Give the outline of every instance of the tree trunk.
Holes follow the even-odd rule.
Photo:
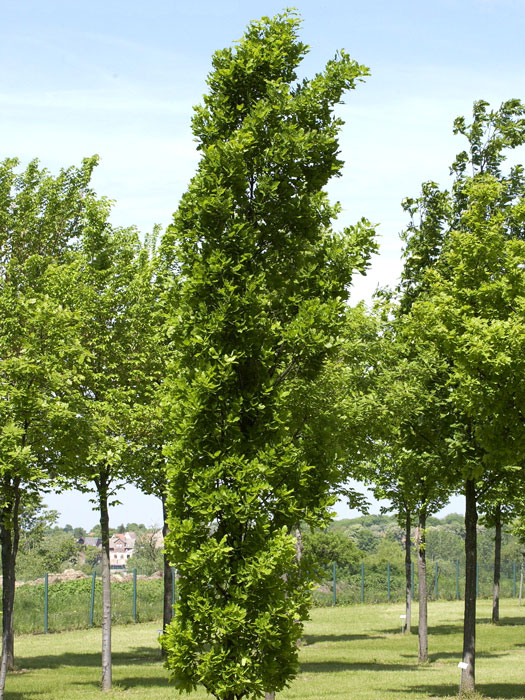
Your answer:
[[[473,479],[467,479],[465,487],[466,504],[465,519],[465,529],[466,533],[465,542],[466,568],[463,656],[463,661],[467,666],[461,672],[460,694],[474,692],[475,688],[475,646],[476,624],[476,574],[477,552],[477,513],[475,483]]]
[[[2,589],[2,609],[3,613],[2,626],[2,648],[0,670],[0,698],[4,698],[4,691],[7,672],[13,670],[14,664],[13,610],[15,591],[15,562],[13,554],[11,531],[5,527],[2,522],[2,572],[3,576]]]
[[[163,590],[163,630],[165,630],[170,623],[173,616],[172,596],[173,586],[173,571],[166,553],[164,550],[163,561],[164,565]],[[166,496],[164,493],[161,498],[162,502],[163,518],[163,526],[162,530],[164,541],[165,542],[168,531],[167,517],[166,500]],[[162,653],[165,654],[165,650],[163,649]]]
[[[12,498],[7,498],[1,509],[0,535],[1,549],[2,573],[2,646],[0,666],[0,700],[3,700],[7,672],[14,670],[14,636],[13,617],[16,574],[15,569],[19,538],[19,507],[20,497],[19,480],[15,480],[12,484],[10,480],[9,486],[7,490],[12,492]]]
[[[405,570],[406,588],[405,609],[406,613],[404,631],[409,634],[411,630],[411,605],[412,601],[411,592],[411,523],[411,514],[407,510],[405,521]]]
[[[300,568],[303,550],[302,532],[301,534],[300,524],[298,524],[295,531],[296,541],[296,563]]]
[[[100,521],[102,546],[102,670],[101,689],[106,692],[112,688],[111,630],[111,591],[110,568],[109,535],[108,492],[108,482],[107,475],[101,475],[98,485],[99,491]]]
[[[428,622],[427,599],[426,564],[426,512],[420,512],[418,520],[418,532],[417,543],[418,565],[419,595],[418,643],[418,663],[424,663],[428,662]]]
[[[500,578],[501,572],[501,552],[502,534],[501,511],[501,507],[499,504],[496,509],[495,518],[495,538],[494,561],[493,592],[492,615],[492,623],[499,623]]]
[[[272,693],[265,693],[265,700],[275,700],[275,692],[270,692]]]
[[[520,607],[521,605],[521,597],[523,593],[523,571],[525,564],[525,552],[521,552],[521,562],[520,583]]]

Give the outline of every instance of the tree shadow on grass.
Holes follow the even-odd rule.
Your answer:
[[[491,698],[512,698],[516,700],[524,700],[525,696],[525,690],[523,684],[499,683],[488,683],[490,684],[481,683],[477,685],[477,689],[484,695]]]
[[[101,652],[91,653],[67,652],[59,654],[51,654],[27,657],[21,656],[17,656],[16,663],[21,668],[30,670],[46,668],[47,669],[54,669],[65,666],[82,667],[101,667]],[[126,652],[112,652],[112,664],[115,666],[123,665],[124,666],[138,663],[143,664],[152,664],[161,662],[160,650],[149,647],[139,647],[133,648]]]
[[[524,688],[522,684],[501,683],[494,683],[490,684],[478,683],[475,688],[481,695],[494,700],[512,699],[517,700],[524,700],[525,696],[524,692]],[[457,697],[459,686],[459,675],[457,684],[446,683],[437,685],[429,684],[416,685],[409,688],[404,687],[398,691],[391,688],[388,690],[392,693],[399,692],[400,696],[412,694],[424,694],[428,697]]]
[[[383,663],[374,661],[370,662],[349,662],[328,661],[324,662],[304,662],[300,664],[300,673],[329,673],[349,671],[370,671],[374,672],[381,671],[414,671],[418,670],[417,664],[399,664]]]
[[[436,635],[463,634],[463,626],[461,622],[454,624],[444,624],[430,625],[428,629],[429,636]],[[494,627],[517,626],[525,626],[525,618],[521,617],[506,617],[501,619],[499,623]],[[380,634],[391,634],[394,632],[399,632],[399,628],[394,625],[390,628],[377,630],[374,630]],[[478,618],[476,620],[476,625],[491,625],[493,621],[488,617]],[[418,631],[418,624],[412,624],[411,629],[411,634],[417,637]]]
[[[495,627],[500,626],[500,627],[507,626],[525,626],[525,617],[515,616],[517,617],[502,617]],[[487,621],[490,622],[490,620]]]
[[[429,660],[431,663],[441,661],[447,659],[452,659],[461,660],[461,650],[457,651],[429,653]],[[480,651],[476,651],[476,658],[499,658],[507,655],[507,651],[496,652]],[[416,655],[408,654],[401,654],[401,658],[415,658]]]
[[[164,676],[144,676],[140,675],[127,677],[123,678],[119,677],[113,677],[113,690],[125,691],[133,689],[142,688],[145,690],[155,688],[167,688],[171,686],[175,691],[175,687],[170,683],[167,671]],[[80,680],[70,684],[78,688],[85,688],[100,689],[100,681],[96,680],[92,681],[88,680]]]
[[[378,639],[383,638],[379,635],[369,634],[343,634],[339,635],[335,634],[331,635],[325,635],[305,634],[302,638],[305,645],[310,645],[323,642],[347,642]]]
[[[432,635],[438,635],[463,634],[463,626],[459,623],[457,624],[446,624],[429,626],[428,631],[429,637]],[[375,630],[380,633],[385,634],[400,633],[399,626],[393,626],[389,629]],[[418,633],[418,626],[413,624],[411,626],[411,633],[407,637],[417,637]]]
[[[166,689],[171,686],[174,690],[174,686],[170,683],[168,674],[166,672],[164,676],[138,676],[122,678],[118,677],[113,679],[113,690],[124,691],[142,688],[145,690],[156,688],[161,688]],[[6,695],[10,700],[31,700],[31,698],[40,698],[42,694],[42,690],[37,690],[28,692],[9,691]],[[72,687],[88,689],[100,690],[100,679],[95,680],[82,680],[71,682]]]

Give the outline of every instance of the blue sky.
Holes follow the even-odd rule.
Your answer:
[[[3,0],[0,6],[0,158],[18,156],[24,164],[35,157],[53,171],[79,162],[82,157],[98,153],[102,159],[94,178],[95,190],[115,201],[113,223],[136,226],[145,233],[156,223],[167,226],[197,162],[190,127],[192,108],[202,97],[213,51],[232,44],[250,20],[283,11],[281,2],[200,1],[185,3],[175,1],[95,0],[85,4],[68,0]],[[341,226],[365,216],[379,224],[381,249],[368,276],[355,283],[353,299],[368,299],[376,286],[394,282],[400,268],[399,233],[407,223],[399,204],[404,197],[417,195],[421,182],[431,179],[447,185],[449,164],[464,145],[451,131],[454,117],[469,114],[474,100],[483,98],[495,105],[511,97],[525,98],[524,52],[525,4],[522,0],[395,0],[370,0],[366,3],[335,0],[295,2],[303,21],[301,39],[312,47],[300,71],[306,77],[320,70],[340,47],[372,70],[370,78],[347,96],[339,111],[346,123],[341,134],[341,152],[346,164],[343,177],[330,184],[330,194],[342,203]],[[140,519],[148,524],[161,521],[159,505],[127,490],[124,505],[112,513],[113,524]],[[50,496],[47,503],[63,512],[62,521],[88,526],[97,520],[85,496]],[[458,510],[462,503],[454,501],[451,508]],[[341,505],[339,515],[349,514]]]

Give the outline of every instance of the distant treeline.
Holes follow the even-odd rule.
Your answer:
[[[404,570],[404,528],[400,526],[395,516],[383,515],[365,515],[357,518],[336,520],[324,531],[305,533],[303,538],[305,554],[309,555],[325,569],[329,569],[334,561],[338,564],[341,574],[347,573],[356,574],[363,560],[371,567],[385,569],[387,562],[394,569]],[[454,564],[458,561],[462,567],[465,561],[465,520],[462,514],[450,514],[440,518],[432,516],[427,519],[426,540],[427,560],[431,566],[434,562]],[[485,568],[492,565],[494,554],[494,528],[486,527],[481,520],[478,526],[477,546],[479,563]],[[504,529],[502,537],[502,562],[519,562],[521,558],[521,547],[518,539]],[[412,559],[416,560],[416,551],[414,546]],[[411,535],[415,541],[415,528]]]

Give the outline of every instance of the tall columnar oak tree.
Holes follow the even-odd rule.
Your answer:
[[[69,433],[78,422],[80,414],[72,388],[78,377],[82,349],[78,341],[76,316],[61,301],[74,289],[74,247],[84,229],[93,224],[92,210],[98,205],[89,187],[90,176],[96,162],[95,158],[84,161],[81,167],[68,169],[53,177],[33,160],[22,174],[17,174],[18,161],[11,159],[0,164],[0,523],[3,580],[2,597],[3,612],[2,655],[0,678],[0,697],[2,697],[7,670],[13,666],[13,632],[12,619],[15,585],[15,563],[18,546],[20,509],[26,502],[56,479],[62,469],[76,460],[78,446]]]
[[[516,466],[523,465],[525,431],[523,426],[525,334],[523,320],[525,308],[525,237],[525,184],[522,166],[514,166],[504,175],[501,170],[506,150],[525,143],[525,109],[518,100],[510,100],[491,113],[486,102],[475,102],[473,123],[468,126],[462,118],[455,121],[455,130],[469,138],[469,151],[459,155],[453,166],[455,181],[451,192],[437,197],[441,211],[433,217],[440,229],[441,247],[434,264],[421,267],[424,290],[411,307],[410,314],[420,326],[422,336],[431,342],[448,364],[448,413],[455,417],[446,441],[450,455],[450,463],[463,481],[466,498],[466,568],[464,660],[468,667],[462,672],[461,691],[470,692],[475,686],[475,593],[477,498],[487,488],[487,480],[502,479]],[[446,208],[442,206],[443,198],[449,199]],[[449,210],[445,218],[440,215],[444,209]]]
[[[190,691],[200,682],[214,697],[226,700],[263,696],[285,687],[297,671],[297,645],[308,606],[310,585],[299,567],[293,534],[299,521],[315,526],[326,522],[328,506],[332,503],[331,484],[316,473],[316,465],[306,458],[303,426],[297,424],[289,393],[292,381],[314,380],[338,340],[351,272],[364,270],[373,247],[373,231],[367,221],[336,235],[330,225],[339,208],[330,204],[323,187],[342,167],[336,138],[342,122],[333,116],[333,106],[367,71],[341,52],[315,78],[296,83],[296,69],[308,48],[297,39],[299,20],[291,13],[251,23],[236,47],[215,53],[204,104],[196,109],[192,126],[203,157],[163,242],[167,256],[176,259],[180,282],[177,307],[172,309],[168,326],[180,355],[169,377],[165,405],[175,436],[167,448],[169,483],[169,555],[179,572],[180,601],[163,643],[174,680],[179,690]]]

